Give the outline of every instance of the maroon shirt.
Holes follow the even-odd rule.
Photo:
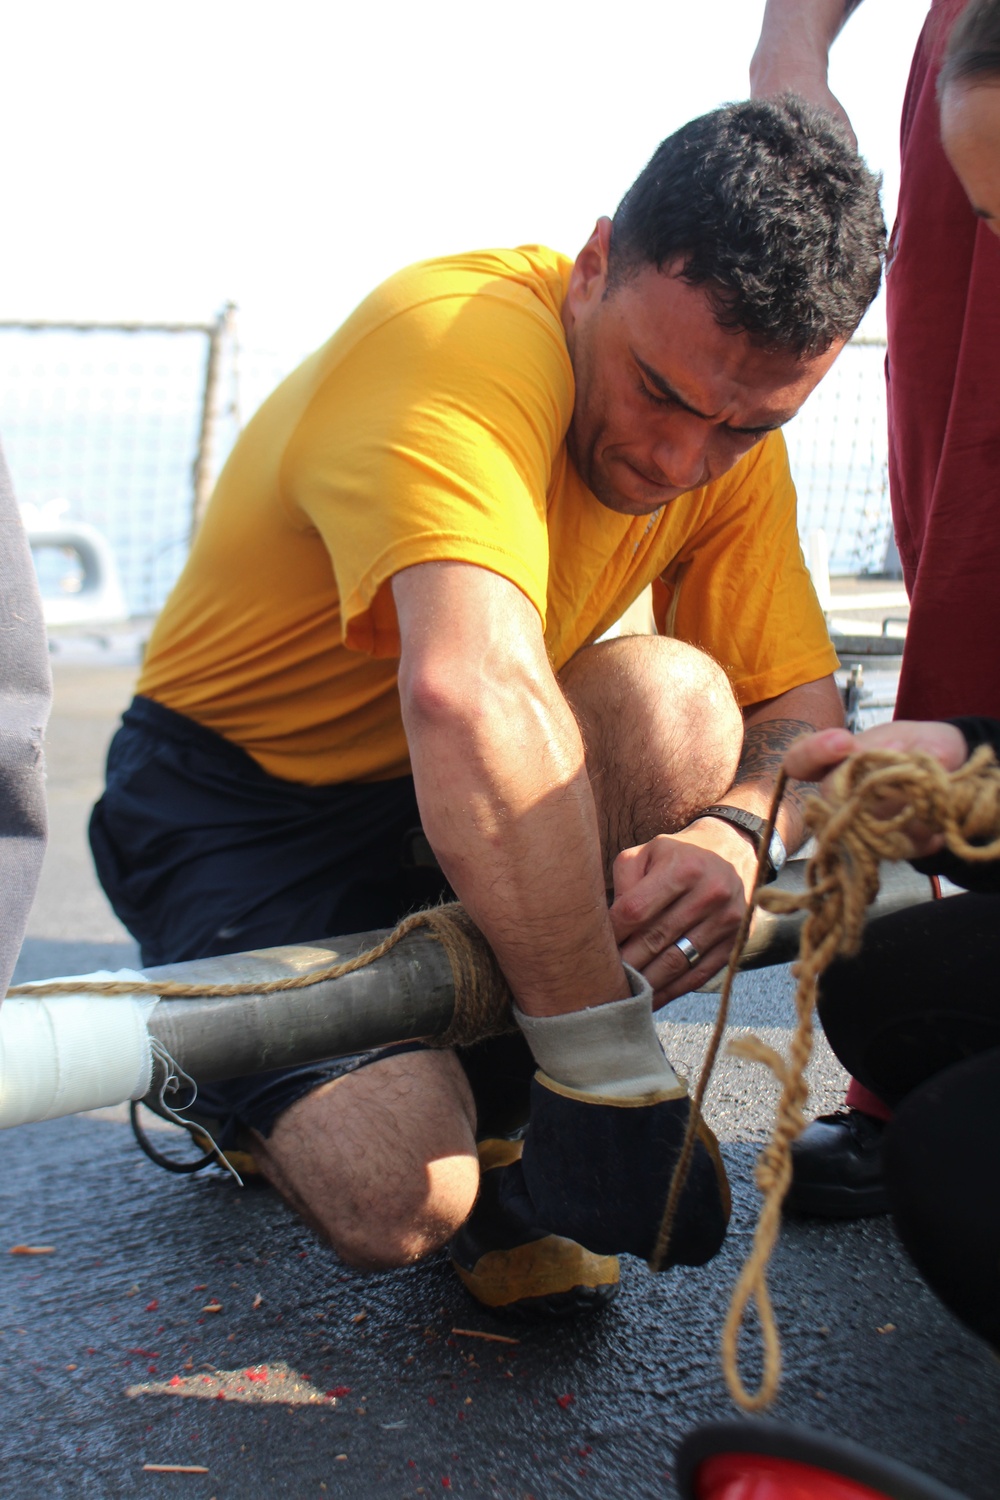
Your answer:
[[[928,720],[975,712],[1000,717],[1000,240],[973,212],[940,144],[936,78],[947,35],[966,0],[934,0],[918,44],[904,102],[901,132],[901,181],[898,216],[892,235],[887,283],[888,345],[889,474],[896,538],[912,605],[895,716]]]

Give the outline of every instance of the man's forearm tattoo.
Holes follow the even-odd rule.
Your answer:
[[[733,786],[751,782],[775,783],[786,751],[794,741],[802,735],[814,732],[816,727],[807,721],[790,718],[777,718],[750,725],[746,730],[743,747]],[[799,807],[810,784],[789,779],[785,793],[786,799]]]

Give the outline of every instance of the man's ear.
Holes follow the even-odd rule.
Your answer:
[[[589,302],[598,301],[603,297],[607,278],[608,257],[611,237],[611,219],[605,216],[597,220],[594,231],[577,257],[571,277],[569,292],[571,300],[578,308]]]

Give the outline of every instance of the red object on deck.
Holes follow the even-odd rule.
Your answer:
[[[794,1424],[763,1419],[708,1422],[689,1431],[676,1452],[676,1483],[681,1500],[968,1500],[956,1490],[892,1458],[877,1453],[847,1439]]]
[[[697,1500],[886,1500],[885,1491],[873,1489],[854,1480],[804,1463],[756,1453],[725,1453],[709,1458],[701,1465],[696,1482]]]

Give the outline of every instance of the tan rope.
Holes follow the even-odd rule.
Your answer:
[[[454,1013],[446,1030],[432,1041],[437,1048],[464,1045],[515,1029],[509,988],[489,945],[460,903],[450,903],[409,915],[378,944],[348,960],[336,960],[308,972],[275,979],[212,984],[171,980],[58,980],[12,986],[7,992],[10,997],[84,993],[109,996],[144,994],[165,998],[225,998],[292,991],[339,978],[366,967],[388,954],[405,938],[416,931],[426,928],[445,950],[451,966],[455,993]]]
[[[727,964],[715,1021],[695,1092],[691,1100],[687,1125],[680,1155],[675,1166],[654,1249],[648,1265],[655,1273],[662,1269],[668,1254],[680,1199],[688,1176],[696,1142],[703,1104],[728,1020],[731,993],[739,962],[748,938],[753,914],[753,903],[747,903]],[[787,780],[786,773],[780,771],[759,849],[754,881],[755,893],[763,885],[772,835]]]
[[[768,910],[786,913],[805,910],[798,962],[795,967],[797,1021],[786,1060],[755,1036],[732,1041],[730,1053],[768,1065],[782,1086],[771,1140],[758,1160],[755,1177],[763,1198],[751,1249],[734,1288],[722,1335],[722,1365],[732,1398],[747,1411],[768,1407],[777,1391],[781,1369],[780,1342],[765,1277],[779,1228],[782,1202],[791,1179],[791,1144],[804,1127],[805,1073],[811,1054],[818,978],[836,956],[858,952],[868,905],[878,892],[880,861],[913,858],[915,850],[905,826],[916,818],[930,832],[940,832],[948,849],[964,860],[978,862],[1000,858],[1000,770],[989,747],[980,747],[960,769],[950,774],[931,756],[874,750],[849,758],[833,773],[827,798],[809,798],[804,820],[818,843],[806,866],[806,890],[799,895],[766,888],[757,892],[757,903]],[[750,1300],[756,1304],[764,1351],[762,1380],[756,1391],[747,1391],[739,1374],[738,1337]],[[734,952],[727,981],[739,956]]]

